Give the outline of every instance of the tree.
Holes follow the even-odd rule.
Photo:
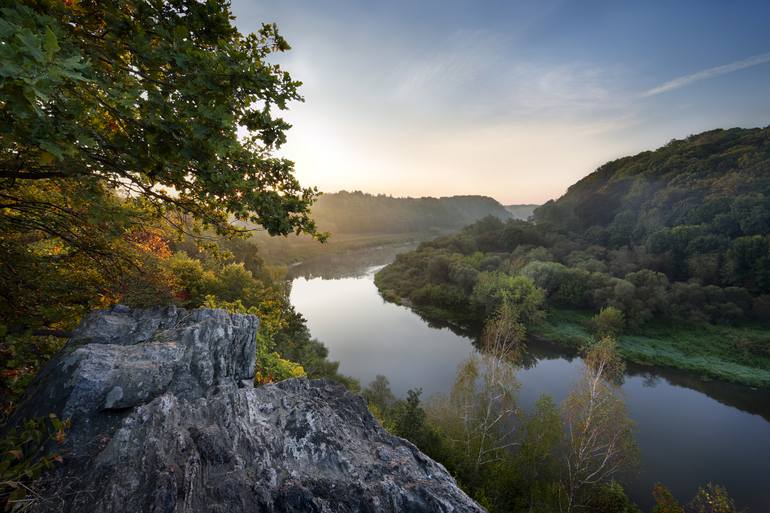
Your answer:
[[[516,309],[519,322],[526,326],[539,322],[544,317],[543,306],[545,298],[543,291],[535,285],[531,279],[524,276],[513,276],[498,272],[484,272],[479,274],[479,278],[470,299],[471,303],[491,317],[496,314],[503,304],[507,304]]]
[[[633,437],[633,424],[628,415],[616,384],[622,376],[623,364],[616,352],[614,339],[604,337],[586,351],[584,375],[574,391],[569,395],[564,404],[564,418],[567,432],[564,456],[564,510],[570,512],[584,503],[587,490],[597,485],[609,482],[622,471],[627,469],[635,462],[637,450]]]
[[[521,480],[525,482],[524,489],[528,491],[525,501],[527,511],[553,511],[557,509],[554,499],[553,484],[557,482],[560,468],[560,462],[557,458],[556,450],[563,441],[563,426],[557,405],[549,395],[542,395],[535,404],[534,410],[523,424],[521,445],[515,456],[515,464],[518,469]]]
[[[242,35],[235,29],[227,2],[120,0],[116,2],[63,2],[44,0],[5,3],[0,21],[0,60],[0,261],[0,321],[11,335],[45,329],[69,329],[86,310],[126,299],[130,288],[136,303],[168,301],[173,287],[163,265],[163,245],[182,231],[203,239],[214,232],[224,235],[243,234],[260,225],[273,235],[304,231],[322,239],[308,213],[317,192],[299,186],[291,162],[272,155],[283,144],[288,126],[276,113],[299,99],[298,83],[270,60],[273,54],[290,49],[274,25],[264,25],[256,34]]]
[[[382,417],[387,414],[388,410],[394,405],[396,399],[391,390],[389,385],[389,381],[384,375],[377,375],[375,379],[366,386],[362,392],[363,397],[365,398],[370,409],[372,409]]]
[[[64,204],[37,204],[23,191],[33,183],[75,184],[79,187],[119,191],[142,199],[157,213],[179,224],[185,214],[194,216],[221,233],[235,233],[245,228],[230,224],[231,219],[257,223],[273,234],[316,231],[308,213],[316,191],[301,188],[294,175],[292,162],[270,156],[284,141],[289,125],[273,111],[285,109],[290,101],[302,100],[296,91],[299,84],[278,66],[268,62],[269,55],[290,49],[274,25],[264,25],[256,34],[242,35],[234,28],[228,2],[123,0],[115,2],[23,2],[4,8],[0,33],[6,43],[0,49],[3,65],[0,99],[4,107],[0,112],[0,177],[2,181],[4,217],[27,223],[24,213],[34,209],[50,217],[73,217]],[[248,132],[240,138],[239,128]],[[42,229],[36,223],[27,228]],[[65,236],[63,229],[53,235]]]
[[[408,389],[406,399],[398,401],[394,406],[393,410],[391,431],[400,436],[408,439],[414,443],[421,446],[427,429],[425,421],[426,417],[426,413],[421,404],[422,389]]]
[[[472,356],[461,365],[451,392],[448,396],[438,396],[429,411],[431,420],[443,429],[454,446],[476,475],[484,465],[500,461],[518,443],[515,438],[517,421],[520,413],[516,400],[519,384],[516,378],[516,366],[523,350],[522,334],[523,330],[514,306],[505,303],[495,316],[487,322],[482,339],[481,357]]]
[[[704,487],[701,487],[696,495],[688,506],[688,511],[695,513],[740,513],[731,497],[728,494],[726,489],[722,486],[710,483]]]
[[[599,338],[610,337],[617,337],[623,330],[625,323],[625,319],[622,311],[614,307],[610,307],[602,308],[599,313],[592,318],[592,323],[594,330]]]
[[[676,499],[670,491],[670,490],[660,483],[656,483],[653,489],[652,493],[655,503],[651,513],[685,513],[684,508]]]

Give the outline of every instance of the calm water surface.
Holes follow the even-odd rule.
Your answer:
[[[718,382],[705,382],[694,376],[663,369],[629,367],[623,389],[629,411],[637,426],[636,436],[642,455],[641,471],[626,483],[631,498],[647,512],[651,507],[651,489],[656,482],[663,482],[681,500],[689,500],[701,485],[710,482],[724,484],[740,506],[750,513],[770,513],[770,393]],[[470,338],[459,335],[447,328],[433,327],[408,308],[385,302],[379,295],[372,276],[381,267],[373,267],[350,277],[332,279],[299,277],[293,280],[291,302],[307,319],[312,334],[329,347],[331,359],[340,361],[340,371],[368,384],[378,373],[387,376],[396,395],[403,396],[409,388],[422,388],[424,397],[448,391],[453,382],[458,365],[476,350]],[[533,364],[518,374],[521,384],[520,403],[529,408],[541,394],[550,394],[557,402],[566,396],[582,370],[581,359],[547,343],[529,346]]]

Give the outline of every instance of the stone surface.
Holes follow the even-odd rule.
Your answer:
[[[458,488],[448,472],[406,441],[388,434],[370,415],[363,400],[331,381],[296,379],[254,388],[255,336],[259,321],[251,316],[228,314],[221,310],[184,310],[171,307],[143,310],[119,307],[89,315],[75,332],[63,351],[41,372],[10,423],[53,412],[72,421],[64,464],[50,474],[45,485],[47,501],[40,505],[39,511],[92,512],[356,512],[479,512],[484,511]]]

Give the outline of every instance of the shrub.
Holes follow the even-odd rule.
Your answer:
[[[53,468],[54,464],[64,462],[62,457],[57,451],[45,452],[44,448],[50,441],[60,445],[64,443],[66,436],[65,432],[70,426],[69,420],[62,421],[54,414],[50,414],[48,418],[29,419],[19,427],[10,429],[0,440],[0,503],[5,511],[19,511],[30,508],[40,497],[35,490],[37,481],[45,470]]]
[[[617,308],[610,306],[602,309],[599,313],[592,318],[592,327],[597,337],[601,338],[608,337],[616,337],[622,333],[625,325],[625,318],[623,312]]]

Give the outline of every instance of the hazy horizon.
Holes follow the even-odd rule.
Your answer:
[[[493,197],[504,204],[541,203],[561,196],[568,186],[609,160],[659,147],[671,140],[715,128],[760,127],[770,125],[770,36],[765,27],[770,5],[762,3],[681,2],[629,5],[600,2],[491,2],[482,10],[464,1],[408,3],[339,2],[323,4],[305,1],[273,3],[256,0],[234,0],[232,5],[239,30],[251,33],[263,22],[276,22],[293,49],[276,60],[302,84],[303,103],[293,103],[284,117],[294,125],[280,154],[295,161],[300,182],[324,191],[351,190],[413,197],[475,194]]]
[[[360,192],[374,196],[383,195],[399,199],[439,198],[465,196],[480,196],[489,197],[497,201],[504,206],[516,206],[541,205],[546,202],[540,203],[513,203],[501,201],[492,194],[464,194],[464,193],[445,195],[427,194],[419,195],[399,194],[387,193],[375,191],[362,191],[358,189],[340,189],[336,190],[318,191],[323,195],[338,194],[344,192],[351,193]]]

